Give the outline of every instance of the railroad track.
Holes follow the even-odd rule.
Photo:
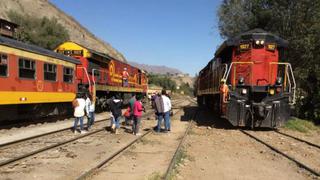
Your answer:
[[[183,144],[189,132],[192,127],[192,123],[193,121],[196,117],[198,113],[198,110],[196,110],[195,114],[193,116],[190,120],[187,128],[183,136],[180,141],[178,146],[171,160],[166,172],[164,176],[164,179],[167,180],[171,179],[171,176],[173,171],[175,167],[175,164],[178,154],[181,150],[183,146]],[[192,103],[196,103],[194,102],[190,100]]]
[[[76,179],[79,180],[83,180],[88,179],[91,177],[100,170],[105,167],[113,160],[123,153],[131,147],[138,142],[139,142],[144,138],[151,134],[152,130],[153,129],[146,129],[147,131],[141,136],[137,138],[109,156],[82,174]],[[185,132],[183,137],[180,142],[178,147],[171,161],[167,171],[167,172],[165,173],[169,175],[174,167],[174,162],[177,156],[177,155],[181,148],[185,138],[187,135],[191,127],[191,121],[190,121],[186,131]],[[181,110],[182,112],[182,108],[180,108],[173,114],[178,114]],[[193,119],[195,117],[194,115]],[[190,105],[192,102],[189,104]]]
[[[4,160],[0,161],[0,168],[2,167],[18,161],[35,155],[55,148],[62,146],[80,139],[96,134],[105,130],[108,126],[104,126],[97,129],[87,133],[86,134],[75,137],[69,132],[67,134],[61,135],[58,133],[64,133],[68,131],[70,131],[71,127],[61,129],[55,131],[34,136],[17,140],[3,144],[0,145],[0,158],[1,160],[1,155]],[[44,143],[42,147],[35,150],[31,150],[27,152],[22,152],[24,153],[18,152],[22,155],[11,155],[17,153],[17,149],[27,149],[24,145],[26,144],[30,145],[31,144],[37,144],[37,142],[42,143]],[[54,137],[57,137],[57,139],[61,139],[62,135],[68,139],[62,140],[64,141],[55,142],[51,139]],[[154,114],[154,113],[151,109],[151,111],[144,114],[143,117],[149,116]],[[108,118],[101,120],[95,122],[98,123],[109,121],[109,118]],[[180,101],[176,103],[172,106],[175,106],[180,103],[185,101]],[[45,140],[37,140],[37,138],[45,138]],[[71,135],[74,138],[70,138]],[[12,151],[13,148],[16,151]],[[31,141],[31,143],[27,142]],[[49,136],[54,136],[52,137]],[[15,147],[12,146],[17,146]],[[10,157],[8,158],[5,157]]]
[[[320,177],[319,167],[320,167],[319,161],[320,155],[320,149],[318,145],[312,143],[290,135],[280,132],[276,131],[266,132],[261,132],[265,134],[268,133],[269,137],[261,137],[258,132],[249,132],[251,131],[239,130],[244,134],[258,142],[264,145],[273,151],[283,156],[296,164],[301,168],[305,169],[308,172],[315,176]],[[310,155],[318,156],[311,159],[306,158]],[[283,139],[284,141],[286,137],[286,142],[281,142],[277,139]],[[307,148],[300,149],[305,146]]]

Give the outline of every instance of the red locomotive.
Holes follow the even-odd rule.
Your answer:
[[[207,66],[200,71],[197,83],[197,97],[199,106],[208,106],[217,112],[235,126],[264,127],[269,127],[273,128],[281,126],[287,120],[290,115],[290,108],[295,102],[295,93],[296,85],[291,66],[289,63],[284,62],[288,42],[275,35],[259,29],[255,29],[226,40],[216,52],[214,58],[209,62]]]
[[[0,100],[0,121],[7,120],[14,120],[60,114],[68,114],[72,109],[71,102],[74,98],[76,93],[91,93],[98,98],[97,105],[102,108],[106,105],[106,99],[115,93],[121,93],[124,97],[128,97],[134,94],[145,94],[147,91],[147,78],[146,73],[139,69],[114,59],[107,55],[84,47],[71,42],[64,43],[57,48],[58,53],[36,46],[17,41],[12,38],[16,25],[5,20],[0,19]],[[128,86],[123,87],[122,80],[122,71],[126,68],[129,75],[128,80]]]
[[[69,56],[71,56],[79,60],[82,64],[77,65],[77,72],[76,76],[78,81],[79,92],[91,92],[97,100],[98,107],[104,108],[108,98],[115,93],[119,93],[122,94],[124,99],[129,99],[132,95],[137,94],[141,94],[145,95],[147,91],[148,83],[146,73],[142,70],[125,63],[117,60],[111,57],[106,54],[101,53],[85,47],[76,43],[70,41],[61,44],[56,48],[56,52]],[[126,86],[123,81],[123,74],[124,70],[128,75],[128,83]]]

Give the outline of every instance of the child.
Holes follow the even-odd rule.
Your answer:
[[[92,101],[92,96],[90,94],[86,94],[86,111],[88,120],[87,124],[87,128],[89,131],[90,127],[94,124],[95,116],[95,112],[94,114],[95,108],[95,103],[96,102]]]

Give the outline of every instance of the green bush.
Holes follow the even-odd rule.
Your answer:
[[[31,15],[20,14],[14,11],[9,11],[8,16],[11,21],[19,25],[19,27],[15,35],[16,39],[24,42],[36,45],[52,50],[60,44],[65,41],[69,40],[69,35],[67,30],[60,24],[58,22],[56,18],[52,18],[50,19],[46,17],[39,18],[30,16]]]
[[[176,90],[176,86],[177,86],[175,82],[166,75],[154,74],[149,74],[148,76],[149,80],[149,84],[153,84],[159,86],[160,86],[165,89],[169,90],[174,91]]]

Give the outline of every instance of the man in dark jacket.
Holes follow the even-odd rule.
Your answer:
[[[122,106],[122,101],[120,97],[121,96],[117,94],[113,100],[111,101],[110,105],[110,109],[112,114],[114,118],[114,122],[111,127],[113,131],[117,134],[119,134],[119,131],[118,133],[120,126],[120,121],[122,114],[121,108]]]

